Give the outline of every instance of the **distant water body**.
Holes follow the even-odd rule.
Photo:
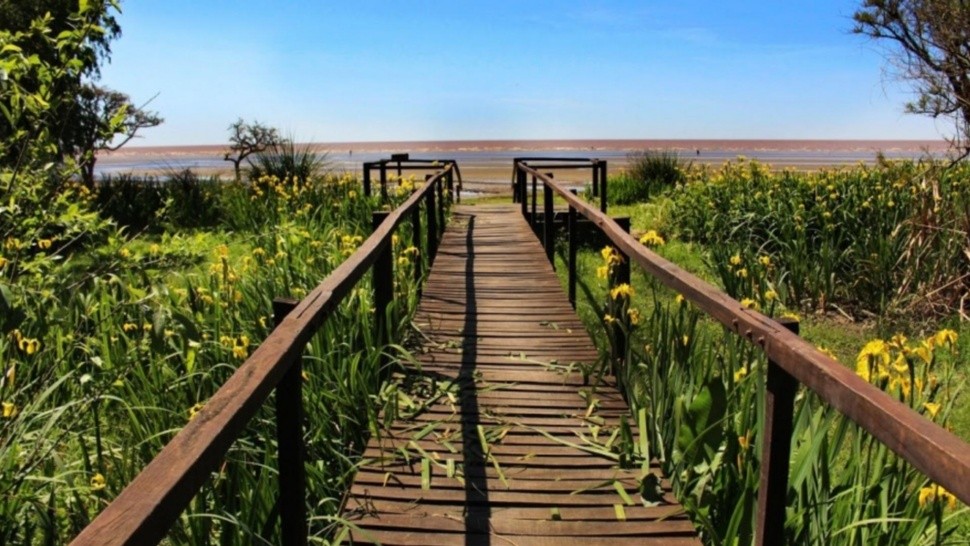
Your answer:
[[[716,164],[742,156],[778,166],[804,168],[874,162],[879,153],[890,159],[915,159],[929,155],[938,156],[945,154],[947,144],[941,141],[773,140],[533,140],[529,141],[426,141],[404,142],[349,142],[312,144],[314,149],[327,153],[328,164],[337,171],[360,172],[362,163],[388,158],[391,153],[409,152],[412,158],[457,160],[462,167],[468,166],[481,173],[482,182],[505,181],[508,177],[497,173],[510,171],[513,158],[531,156],[558,158],[585,157],[604,159],[612,166],[622,166],[630,152],[641,150],[665,150],[678,154],[683,159]],[[100,157],[95,170],[97,175],[115,175],[123,173],[164,175],[189,168],[202,174],[231,174],[232,164],[223,159],[224,146],[182,146],[178,147],[132,147]]]

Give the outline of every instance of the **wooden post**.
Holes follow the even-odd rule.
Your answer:
[[[414,257],[414,278],[417,285],[418,295],[421,296],[421,280],[423,272],[423,266],[424,254],[422,248],[421,225],[420,206],[415,206],[411,211],[412,237],[412,245],[417,249],[417,253]]]
[[[304,462],[302,388],[302,358],[298,357],[291,364],[276,387],[275,405],[276,409],[276,429],[278,449],[279,497],[281,540],[282,544],[306,545],[308,533],[306,503],[306,482]],[[273,311],[274,323],[277,327],[283,320],[298,304],[296,300],[278,298],[273,300]]]
[[[530,225],[534,231],[536,230],[537,216],[537,178],[534,174],[532,177],[532,197],[531,210]]]
[[[528,209],[527,198],[527,173],[521,170],[516,172],[518,187],[518,191],[520,192],[519,199],[523,218],[527,218]]]
[[[371,196],[371,165],[368,163],[363,163],[363,188],[364,194],[367,198]]]
[[[599,170],[598,163],[594,162],[592,169],[592,196],[596,198],[599,194]]]
[[[387,166],[383,159],[380,163],[380,178],[381,194],[382,202],[387,202],[388,198],[387,185]]]
[[[441,178],[438,178],[435,188],[438,208],[438,224],[439,233],[443,233],[445,225],[445,211],[446,203],[444,193],[443,182]]]
[[[613,346],[613,354],[614,374],[620,378],[618,365],[625,357],[628,343],[627,334],[619,328],[615,328],[615,342]],[[617,272],[616,279],[618,284],[629,284],[631,272],[629,257],[617,249],[616,251],[622,258],[622,262],[617,266]],[[619,217],[614,219],[618,226],[628,234],[630,231],[630,217]],[[605,184],[601,189],[605,192]]]
[[[551,186],[545,182],[543,183],[544,191],[544,204],[543,227],[543,245],[545,249],[546,255],[554,271],[555,269],[554,251],[555,241],[555,235],[553,221],[554,214],[553,199],[553,191]]]
[[[756,538],[756,544],[760,546],[785,543],[784,525],[786,518],[788,479],[794,407],[794,399],[799,383],[775,362],[769,360],[767,369],[766,386],[765,421],[762,436],[762,456],[760,468]],[[792,332],[799,334],[799,324],[796,320],[783,320],[778,322]]]
[[[574,310],[576,309],[576,265],[578,236],[576,223],[577,219],[577,210],[570,204],[568,211],[568,292],[569,300]],[[570,190],[573,195],[577,195],[577,190]]]
[[[448,170],[446,175],[448,195],[449,199],[449,203],[454,203],[456,199],[454,188],[453,170]]]
[[[426,198],[427,232],[428,266],[430,268],[436,256],[438,246],[437,233],[437,221],[435,193],[432,189],[425,194]]]
[[[391,322],[388,318],[388,309],[393,298],[393,251],[391,241],[387,240],[377,255],[372,270],[372,283],[374,294],[376,337],[381,356],[379,362],[381,371],[380,376],[383,381],[387,359],[384,353],[384,347],[390,340],[389,330]],[[377,229],[390,212],[380,211],[373,213],[372,220],[373,230]]]
[[[601,212],[605,214],[607,211],[607,165],[605,161],[600,162],[600,196],[601,200],[600,207]]]

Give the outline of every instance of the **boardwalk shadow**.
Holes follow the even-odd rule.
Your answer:
[[[489,521],[491,514],[486,469],[486,454],[482,452],[477,428],[480,418],[480,410],[475,383],[475,376],[478,347],[477,305],[474,278],[474,244],[475,216],[470,214],[467,221],[465,279],[466,307],[463,329],[462,357],[457,381],[461,387],[462,438],[463,446],[465,489],[465,503],[467,510],[465,517],[465,546],[486,546],[490,544]]]

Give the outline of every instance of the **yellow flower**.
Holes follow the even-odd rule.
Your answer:
[[[92,491],[99,491],[104,489],[106,485],[106,481],[104,476],[100,473],[95,473],[90,480],[90,486]]]
[[[53,242],[52,239],[39,239],[37,244],[40,249],[49,249],[52,245]]]
[[[956,497],[951,493],[940,486],[935,484],[930,486],[921,488],[918,497],[920,508],[925,507],[930,502],[946,502],[948,508],[952,509],[956,508]]]
[[[736,276],[737,276],[741,278],[747,278],[748,276],[748,270],[745,268],[741,268],[736,272]]]
[[[924,403],[924,407],[927,411],[931,418],[935,418],[939,412],[941,408],[941,404],[937,403],[929,402]]]
[[[597,268],[597,277],[601,279],[605,279],[608,277],[609,273],[609,266],[601,266]]]
[[[756,301],[750,298],[743,298],[739,303],[745,308],[758,310],[758,305]]]
[[[130,251],[126,248],[120,248],[118,252],[119,256],[123,259],[128,259],[131,255]]]
[[[620,264],[624,261],[623,257],[611,246],[605,246],[601,251],[601,255],[604,261],[608,266],[612,266]]]
[[[204,404],[198,403],[191,407],[188,411],[188,418],[190,421],[195,418],[198,413],[204,408]]]
[[[156,244],[152,244],[149,248],[149,253],[153,255],[157,255],[161,253],[161,248],[159,244],[155,243]]]
[[[796,322],[800,322],[800,318],[796,313],[788,311],[785,312],[781,314],[781,318],[785,318]]]
[[[639,242],[644,245],[649,246],[662,246],[665,244],[665,240],[654,230],[649,230],[639,238]]]
[[[21,351],[25,352],[28,355],[32,355],[36,353],[40,348],[41,344],[39,340],[30,338],[21,337],[18,342],[18,345]]]
[[[937,347],[938,346],[948,345],[952,347],[956,344],[958,337],[957,333],[951,329],[944,329],[937,332],[933,337],[933,341]]]
[[[675,302],[679,305],[685,305],[686,301],[685,297],[681,294],[677,294],[675,297]]]
[[[749,449],[751,445],[752,435],[751,431],[749,431],[743,436],[739,436],[738,441],[739,445],[744,452]]]
[[[630,308],[627,312],[631,325],[638,325],[640,320],[640,314],[639,310],[635,308]]]
[[[0,256],[0,269],[2,269],[8,262],[8,260],[2,256]]]
[[[634,295],[634,291],[633,287],[626,283],[622,283],[611,290],[611,298],[615,300],[622,296],[628,298],[632,297]]]
[[[682,344],[682,345],[686,347],[689,343],[689,336],[687,335],[683,335],[681,340]]]
[[[18,410],[17,406],[13,403],[9,402],[2,402],[2,416],[9,419],[14,418],[18,414]]]
[[[405,266],[409,264],[410,262],[409,258],[403,255],[399,257],[397,261],[398,265]]]
[[[402,254],[407,255],[412,255],[416,256],[419,255],[419,249],[414,246],[410,246],[408,247],[402,251]]]
[[[5,242],[5,246],[6,250],[11,251],[19,250],[22,246],[20,240],[12,237],[8,237]]]
[[[759,263],[763,266],[767,268],[770,268],[772,264],[770,256],[766,255],[763,255],[758,258]]]
[[[734,374],[734,382],[736,383],[741,381],[747,374],[747,369],[743,367],[737,370]]]
[[[617,319],[611,315],[609,314],[605,314],[604,317],[604,322],[607,324],[611,324],[617,321]]]
[[[769,301],[768,302],[776,300],[778,295],[776,294],[778,293],[773,290],[769,289],[764,293],[764,297],[765,301]]]
[[[122,326],[123,331],[127,333],[128,332],[134,331],[138,329],[137,325],[133,323],[124,323]]]
[[[742,260],[740,255],[736,253],[729,260],[731,265],[736,266],[741,264]]]

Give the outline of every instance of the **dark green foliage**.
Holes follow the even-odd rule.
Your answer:
[[[99,184],[96,192],[95,206],[103,215],[132,230],[158,232],[170,227],[187,228],[198,228],[214,226],[219,223],[220,213],[217,186],[224,183],[215,178],[203,179],[187,169],[162,178],[150,176],[140,177],[125,175],[103,178]]]
[[[250,170],[250,179],[255,181],[265,176],[273,176],[280,180],[287,180],[294,178],[303,185],[314,176],[322,173],[326,170],[328,163],[326,154],[317,153],[308,145],[298,146],[290,139],[274,143],[267,149],[255,156],[255,161]]]
[[[691,163],[682,161],[676,153],[668,151],[645,150],[628,154],[628,164],[626,170],[619,175],[609,180],[608,193],[609,201],[613,204],[628,204],[646,201],[662,192],[674,187],[686,179],[686,170],[690,168]]]

